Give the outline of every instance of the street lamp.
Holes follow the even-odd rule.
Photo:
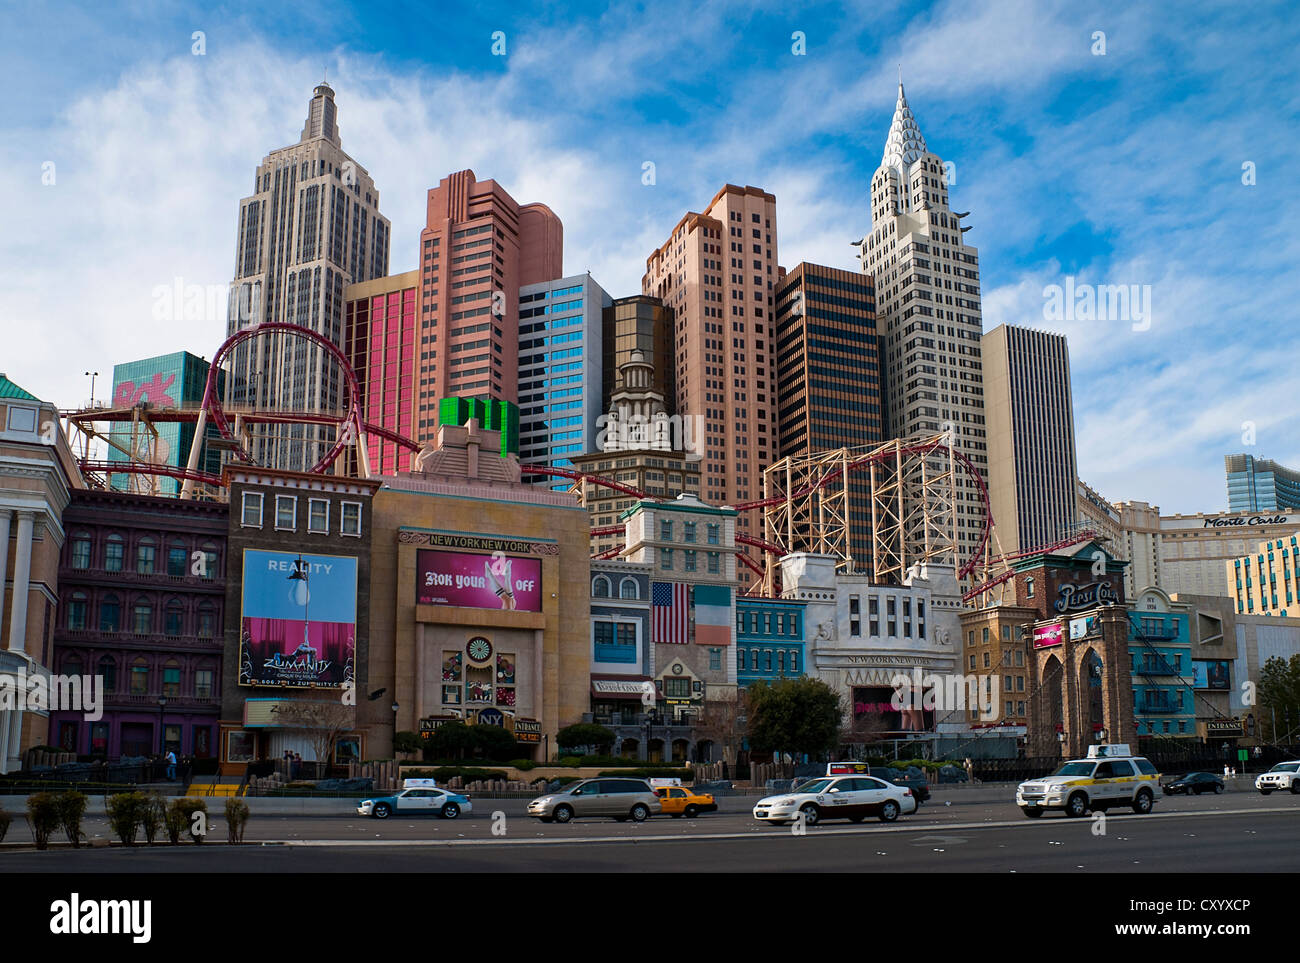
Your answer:
[[[166,751],[165,746],[164,717],[165,708],[167,701],[166,696],[160,696],[157,701],[160,713],[159,722],[160,755],[165,755]]]
[[[300,552],[293,570],[287,579],[301,584],[294,586],[293,594],[295,602],[302,605],[304,609],[304,630],[303,642],[293,655],[308,654],[313,662],[315,653],[310,645],[309,636],[309,566],[304,561]]]
[[[83,373],[91,378],[90,401],[90,407],[94,408],[94,403],[95,381],[98,375],[98,371],[86,371]]]

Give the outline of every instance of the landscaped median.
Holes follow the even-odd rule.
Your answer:
[[[97,847],[116,845],[132,848],[141,842],[148,847],[165,840],[171,845],[179,845],[186,840],[198,845],[212,839],[207,803],[202,799],[185,797],[169,798],[156,791],[123,791],[99,797],[112,837],[89,837],[82,827],[83,818],[91,808],[91,798],[76,790],[37,792],[23,799],[26,825],[30,833],[30,843],[15,840],[11,831],[16,825],[16,815],[0,808],[0,850]],[[232,845],[241,844],[251,808],[240,798],[228,798],[224,804],[225,842]],[[61,833],[64,840],[55,839]]]

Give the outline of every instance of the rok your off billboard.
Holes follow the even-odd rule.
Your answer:
[[[337,688],[353,680],[355,651],[358,565],[356,557],[275,552],[249,549],[244,551],[239,685],[311,688]]]
[[[434,550],[420,550],[417,555],[416,603],[423,605],[457,606],[484,609],[505,609],[532,612],[542,612],[541,579],[541,559],[532,557],[510,556],[498,553],[490,555]]]

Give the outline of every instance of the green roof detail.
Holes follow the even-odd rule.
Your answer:
[[[25,390],[7,378],[5,374],[0,374],[0,398],[11,398],[34,401],[40,401],[40,399]]]

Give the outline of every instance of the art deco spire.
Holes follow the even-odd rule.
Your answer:
[[[926,144],[906,99],[904,89],[900,78],[897,103],[882,159],[881,166],[906,169],[927,151]]]

